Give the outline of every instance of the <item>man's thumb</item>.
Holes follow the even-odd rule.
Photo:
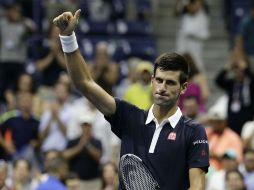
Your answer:
[[[80,16],[81,10],[82,9],[79,9],[75,12],[74,17],[78,22]]]

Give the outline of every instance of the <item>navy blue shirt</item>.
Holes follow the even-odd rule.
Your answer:
[[[92,157],[87,151],[85,147],[81,152],[69,160],[69,162],[70,170],[78,174],[80,179],[84,180],[88,180],[98,178],[100,174],[99,167],[100,167],[100,163],[93,158]],[[94,138],[93,137],[90,141],[91,144],[99,150],[102,151],[102,145],[100,141]],[[71,140],[68,142],[67,149],[75,146],[79,143],[80,139],[81,138],[76,138],[78,139]]]
[[[161,131],[153,153],[148,153],[155,129],[155,122],[153,121],[147,124],[146,123],[148,112],[140,109],[124,101],[116,99],[116,111],[114,115],[105,118],[110,122],[112,130],[122,141],[121,146],[121,156],[128,153],[134,154],[141,158],[158,182],[162,190],[187,190],[189,187],[189,177],[188,173],[190,168],[201,168],[207,172],[209,165],[209,150],[207,138],[204,128],[199,124],[188,118],[181,116],[180,119],[174,128],[167,122],[163,126]]]
[[[18,110],[15,116],[8,119],[3,123],[0,126],[1,131],[4,135],[7,130],[11,131],[12,139],[17,150],[18,151],[19,151],[23,148],[24,148],[29,144],[31,140],[38,140],[38,134],[39,122],[36,118],[31,115],[30,118],[25,119]]]

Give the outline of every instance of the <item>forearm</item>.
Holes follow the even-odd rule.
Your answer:
[[[189,190],[205,190],[205,173],[202,169],[198,168],[191,168],[189,171],[190,186]]]
[[[46,69],[44,68],[47,68],[51,61],[52,62],[53,61],[53,57],[51,53],[49,53],[46,57],[37,61],[36,67],[38,71],[42,71]]]
[[[90,101],[105,115],[110,115],[114,113],[116,108],[114,100],[110,95],[106,93],[106,91],[102,89],[99,85],[95,83],[91,76],[89,72],[88,66],[85,62],[82,56],[79,51],[80,50],[77,50],[71,53],[65,53],[65,56],[67,67],[68,72],[73,82],[77,89],[79,89],[86,98]]]
[[[70,77],[74,84],[83,94],[90,101],[105,115],[112,115],[116,109],[116,105],[113,97],[112,97],[104,90],[96,84],[92,78],[91,74],[89,72],[88,65],[86,65],[85,61],[82,56],[78,49],[77,39],[73,32],[78,22],[80,15],[81,10],[79,8],[74,14],[74,15],[70,12],[65,12],[54,19],[53,22],[60,30],[60,39],[63,51],[65,54],[65,60]]]
[[[63,54],[60,52],[59,51],[56,55],[56,59],[57,59],[59,65],[64,69],[66,69],[65,59]]]
[[[80,145],[76,145],[75,147],[67,149],[63,152],[63,157],[68,160],[72,158],[81,152],[82,148]]]
[[[6,144],[4,140],[3,139],[0,143],[0,146],[4,147],[3,148],[7,153],[12,155],[13,154],[16,152],[16,149],[13,143],[11,142],[10,144]]]
[[[94,146],[90,143],[87,145],[85,146],[87,147],[85,147],[87,151],[90,155],[91,156],[98,162],[100,161],[102,155],[101,151]]]
[[[190,190],[205,190],[205,180],[200,180],[198,181],[197,179],[197,183],[191,185],[189,189]]]

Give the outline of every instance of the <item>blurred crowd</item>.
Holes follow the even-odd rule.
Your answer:
[[[118,168],[120,141],[110,130],[110,126],[99,111],[74,88],[67,73],[58,33],[58,29],[51,24],[53,18],[64,11],[71,11],[82,8],[82,17],[76,32],[79,40],[80,50],[85,57],[94,80],[110,94],[128,101],[145,110],[151,108],[152,100],[150,81],[153,73],[153,60],[157,56],[155,42],[151,27],[152,0],[53,0],[36,1],[28,0],[0,0],[0,190],[114,190],[118,189]],[[185,93],[180,97],[179,106],[185,115],[202,123],[206,128],[210,149],[210,167],[207,177],[206,190],[254,190],[254,42],[254,1],[224,0],[224,19],[229,38],[228,63],[217,64],[220,69],[214,79],[215,85],[225,93],[208,108],[207,104],[213,94],[207,76],[206,64],[203,58],[203,47],[210,35],[209,3],[202,0],[175,0],[175,19],[179,19],[179,27],[176,40],[176,51],[182,54],[188,62],[190,67],[189,85]]]

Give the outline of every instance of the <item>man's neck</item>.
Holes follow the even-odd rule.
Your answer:
[[[168,118],[174,114],[175,114],[175,111],[176,113],[178,107],[175,104],[173,107],[167,106],[162,106],[154,105],[153,107],[153,111],[152,109],[155,118],[156,118],[159,123],[160,123],[164,120]]]
[[[29,119],[31,116],[31,112],[25,111],[20,112],[22,113],[22,117],[25,119]]]

